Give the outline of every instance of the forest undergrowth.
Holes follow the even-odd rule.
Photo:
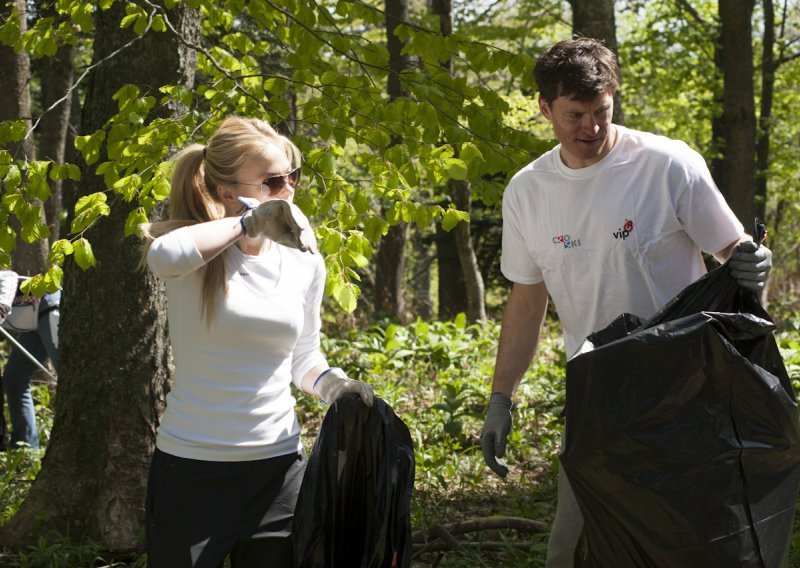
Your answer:
[[[500,326],[492,320],[469,325],[463,315],[450,322],[415,322],[408,325],[380,324],[358,329],[340,329],[324,338],[323,347],[332,363],[344,368],[351,377],[371,382],[377,395],[386,401],[410,428],[415,446],[416,474],[412,505],[412,524],[416,540],[414,567],[544,567],[546,544],[555,509],[559,443],[563,426],[565,356],[557,323],[548,322],[537,355],[516,396],[513,426],[507,459],[511,470],[506,480],[495,476],[483,463],[479,442]],[[103,553],[99,545],[90,541],[78,545],[62,540],[42,540],[32,549],[0,555],[3,566],[31,568],[144,567],[146,558],[114,559]],[[0,453],[0,525],[11,520],[40,468],[41,452],[8,451]],[[785,320],[776,336],[786,365],[796,390],[800,389],[800,316]],[[39,383],[33,387],[42,446],[48,443],[56,391],[53,384]],[[303,428],[305,446],[310,450],[326,409],[318,400],[298,394],[298,412]],[[792,549],[792,566],[800,566],[800,524],[796,518]]]

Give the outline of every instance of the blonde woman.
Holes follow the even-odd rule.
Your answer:
[[[175,364],[174,380],[158,431],[148,484],[146,510],[149,566],[153,568],[220,567],[229,554],[233,568],[294,566],[290,532],[295,503],[305,465],[291,384],[330,403],[346,392],[356,393],[370,406],[374,397],[370,385],[349,379],[341,369],[330,367],[320,349],[320,307],[326,279],[323,259],[299,241],[285,246],[265,236],[274,234],[275,210],[292,211],[309,233],[307,222],[291,203],[299,177],[300,154],[295,145],[261,120],[231,117],[224,121],[204,146],[192,145],[179,154],[173,177],[168,221],[145,226],[147,266],[167,287],[169,329]]]

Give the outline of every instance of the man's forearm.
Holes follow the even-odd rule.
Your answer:
[[[534,285],[523,285],[515,284],[504,311],[503,320],[492,387],[492,392],[498,392],[512,397],[529,366],[538,344],[540,332],[547,308],[547,292],[543,283]]]

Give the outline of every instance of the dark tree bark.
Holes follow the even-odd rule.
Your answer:
[[[406,309],[404,295],[405,248],[408,237],[408,223],[402,222],[389,227],[388,232],[380,241],[376,255],[375,300],[375,315],[392,314],[400,323],[406,320]],[[389,56],[389,69],[387,89],[390,100],[408,96],[402,85],[401,75],[411,64],[409,57],[402,53],[403,43],[395,34],[396,27],[408,21],[408,0],[386,0],[385,7],[387,38],[387,48]]]
[[[716,175],[715,180],[734,212],[747,228],[751,225],[757,210],[754,200],[754,192],[756,172],[755,148],[756,138],[756,124],[753,79],[754,69],[753,65],[752,20],[754,0],[719,0],[720,31],[717,62],[723,77],[723,112],[718,128],[714,133],[722,136],[717,146],[722,148],[722,159],[711,172]]]
[[[468,320],[472,322],[486,318],[483,278],[479,269],[472,238],[470,224],[466,222],[459,222],[453,230],[454,238],[440,241],[440,245],[451,244],[455,246],[462,274],[460,281],[443,280],[441,271],[439,283],[440,296],[443,288],[460,284],[465,287],[464,294],[466,298],[466,312]],[[458,180],[450,179],[448,183],[448,191],[458,209],[470,215],[472,208],[472,196],[471,185],[468,180]],[[450,36],[453,32],[453,23],[452,4],[451,0],[433,0],[433,11],[438,15],[440,23],[440,31],[443,36]],[[455,74],[452,60],[448,60],[444,65],[451,75]],[[459,148],[455,145],[455,157],[459,156]],[[445,293],[452,299],[454,295]]]
[[[614,0],[570,0],[573,17],[573,35],[593,38],[603,41],[605,45],[615,53],[618,53],[617,45],[614,5]],[[624,124],[624,119],[621,95],[619,89],[614,97],[614,111],[612,119],[615,124]]]
[[[765,218],[767,191],[767,174],[769,166],[770,152],[772,108],[774,99],[774,90],[775,74],[777,67],[774,51],[775,41],[775,20],[774,5],[772,0],[761,0],[764,14],[764,26],[762,39],[761,92],[760,110],[756,143],[756,175],[754,196],[755,200],[755,215],[761,219]]]
[[[435,258],[435,254],[431,247],[433,240],[431,234],[426,234],[420,230],[416,230],[412,238],[413,256],[410,264],[411,272],[411,288],[413,292],[411,306],[412,315],[414,319],[418,317],[425,321],[430,320],[433,315],[433,303],[431,291],[431,266]]]
[[[41,107],[45,111],[38,128],[40,158],[64,164],[68,125],[69,127],[72,94],[70,90],[74,76],[73,70],[72,49],[70,45],[61,45],[54,57],[43,59],[38,67],[41,84]],[[62,209],[62,189],[63,185],[61,180],[50,180],[51,196],[45,205],[47,223],[51,231],[51,240],[57,240],[60,235],[60,216]],[[56,103],[66,96],[64,100],[57,104]]]
[[[455,241],[457,237],[454,231],[444,231],[441,225],[437,225],[436,245],[438,274],[438,316],[442,321],[451,319],[461,312],[465,312],[467,304],[466,286],[464,280],[464,273],[461,266]]]
[[[34,527],[45,534],[56,532],[74,539],[94,538],[112,552],[137,551],[142,545],[146,478],[169,374],[165,298],[160,286],[149,273],[137,270],[140,242],[124,238],[124,223],[129,207],[120,200],[112,204],[112,214],[87,233],[99,263],[85,272],[71,262],[65,267],[64,292],[61,308],[60,373],[53,430],[41,470],[18,514],[0,531],[0,543],[14,548],[27,543]],[[87,90],[81,131],[89,133],[101,128],[118,109],[110,96],[124,84],[134,83],[146,94],[156,94],[158,87],[172,82],[192,86],[197,56],[169,33],[148,33],[139,41],[94,70]],[[97,10],[93,60],[97,62],[130,40],[132,32],[118,28],[126,6],[116,2],[109,10]],[[180,4],[168,13],[173,24],[193,41],[199,29],[199,13]],[[101,177],[94,174],[93,167],[83,166],[80,195],[106,190]]]
[[[0,102],[0,121],[24,119],[30,130],[31,122],[31,99],[29,86],[30,74],[30,61],[28,55],[24,50],[16,51],[11,47],[0,44]],[[46,265],[47,252],[49,247],[47,238],[31,244],[20,238],[20,224],[12,215],[9,219],[9,225],[18,234],[13,255],[13,269],[20,274],[35,274],[43,271]],[[26,136],[22,141],[9,144],[4,148],[10,152],[14,160],[33,161],[36,157],[32,136]],[[26,31],[26,0],[16,0],[12,3],[0,5],[0,19],[17,18],[22,32]],[[37,199],[34,203],[41,206]]]

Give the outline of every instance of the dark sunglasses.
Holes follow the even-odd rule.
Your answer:
[[[287,182],[292,188],[295,188],[299,179],[301,171],[300,166],[288,172],[287,174],[269,177],[259,184],[252,184],[240,182],[236,184],[258,187],[262,193],[271,194],[277,193],[284,188]]]

